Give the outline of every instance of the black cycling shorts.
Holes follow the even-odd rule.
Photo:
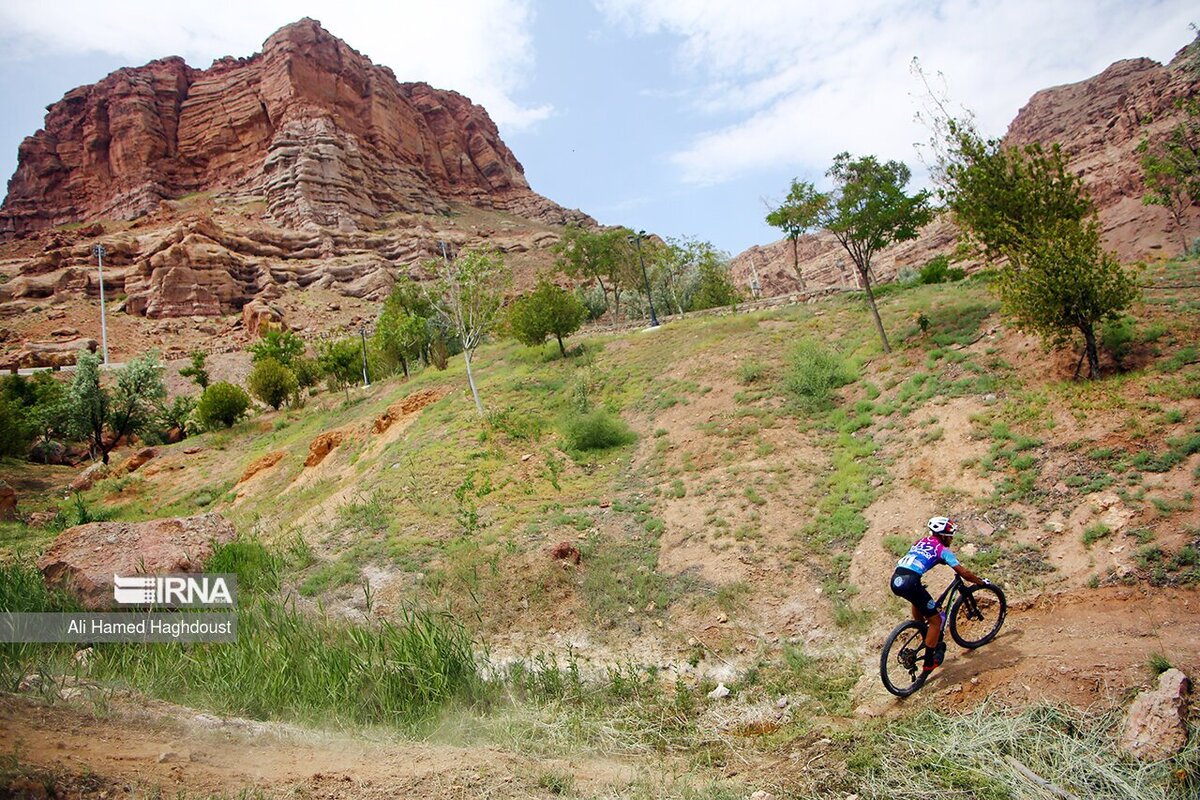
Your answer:
[[[908,601],[927,615],[934,613],[937,608],[935,601],[921,582],[921,576],[908,570],[898,568],[894,573],[891,580],[891,591],[896,595]]]

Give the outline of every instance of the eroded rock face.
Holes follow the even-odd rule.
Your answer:
[[[268,220],[283,226],[352,230],[392,212],[445,213],[451,200],[517,213],[540,221],[558,223],[587,217],[561,208],[531,191],[518,161],[504,143],[486,111],[459,94],[418,83],[400,83],[389,69],[378,66],[307,18],[277,31],[252,58],[219,60],[206,70],[193,69],[176,56],[115,72],[98,83],[73,90],[48,110],[44,129],[25,139],[0,217],[0,236],[10,238],[65,223],[110,218],[132,219],[153,211],[163,199],[198,192],[266,198]]]
[[[234,527],[218,513],[210,513],[187,518],[161,519],[138,523],[114,522],[91,523],[65,530],[37,563],[48,584],[63,586],[74,592],[87,609],[104,609],[113,606],[113,575],[156,574],[201,571],[204,561],[213,553],[213,544],[229,542],[237,536]]]

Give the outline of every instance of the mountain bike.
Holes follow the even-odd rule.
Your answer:
[[[951,638],[963,648],[975,649],[995,639],[1005,619],[1007,608],[1006,598],[1000,587],[990,583],[969,586],[957,575],[937,600],[937,608],[950,608],[947,621]],[[923,686],[929,674],[923,670],[927,625],[925,621],[909,620],[895,628],[887,639],[880,656],[880,675],[885,688],[897,697],[908,697]]]

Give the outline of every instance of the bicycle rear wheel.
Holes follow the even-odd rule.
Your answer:
[[[967,649],[977,648],[993,640],[998,633],[1005,619],[1007,607],[1005,595],[999,587],[989,584],[965,587],[951,610],[949,622],[950,633],[955,642]]]
[[[926,680],[927,674],[923,670],[926,627],[924,623],[911,620],[900,625],[890,634],[883,648],[880,659],[880,675],[885,688],[891,693],[899,697],[906,697],[919,690]]]

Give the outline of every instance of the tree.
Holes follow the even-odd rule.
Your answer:
[[[827,196],[817,191],[813,184],[793,179],[787,196],[783,202],[767,214],[766,219],[767,224],[780,229],[792,243],[793,257],[793,265],[802,289],[806,286],[798,261],[798,237],[812,229],[813,220],[817,218],[827,203]]]
[[[997,285],[1003,308],[1023,328],[1037,333],[1051,344],[1063,344],[1074,331],[1083,336],[1090,378],[1099,377],[1099,362],[1095,329],[1102,321],[1119,318],[1139,294],[1133,275],[1101,246],[1099,221],[1081,178],[1068,168],[1066,156],[1057,145],[1047,149],[1035,143],[1021,148],[1004,146],[1000,140],[983,140],[971,125],[951,120],[944,126],[950,138],[944,149],[945,197],[971,252],[1002,268]]]
[[[246,412],[250,404],[250,398],[241,387],[227,382],[217,382],[210,385],[201,396],[197,404],[196,413],[201,424],[207,429],[212,429],[218,426],[228,428],[237,422]]]
[[[158,422],[161,427],[167,431],[178,430],[182,438],[186,438],[189,432],[188,428],[190,419],[197,406],[197,399],[191,396],[177,395],[168,403],[162,403],[159,409]]]
[[[741,301],[742,296],[730,278],[728,262],[723,259],[706,258],[699,263],[697,284],[691,299],[691,309],[696,310],[731,306]]]
[[[563,339],[579,329],[587,312],[580,300],[572,293],[552,283],[543,276],[533,291],[516,299],[509,308],[509,322],[514,338],[526,345],[535,346],[542,344],[548,336],[553,335],[557,340],[562,358],[567,356]]]
[[[479,414],[483,416],[485,412],[473,377],[472,362],[475,351],[494,324],[500,311],[504,292],[511,280],[511,274],[498,253],[493,254],[480,251],[469,251],[454,260],[434,261],[430,265],[435,274],[434,295],[430,298],[435,312],[447,327],[455,333],[462,347],[469,385]]]
[[[399,279],[385,302],[377,322],[374,335],[375,345],[383,356],[394,364],[399,363],[406,378],[409,374],[409,361],[418,358],[429,361],[428,352],[433,334],[429,320],[433,313],[431,305],[419,288],[412,280],[406,277]]]
[[[206,367],[206,354],[202,351],[197,350],[190,353],[191,365],[178,371],[181,376],[190,378],[199,386],[202,391],[209,385],[210,377]]]
[[[348,401],[348,387],[358,381],[362,376],[362,358],[359,339],[352,337],[326,342],[320,348],[317,361],[326,376],[330,391],[344,390]]]
[[[911,175],[909,168],[899,161],[879,162],[874,156],[852,157],[847,151],[836,156],[827,174],[834,182],[834,188],[828,193],[820,193],[810,184],[794,185],[792,193],[803,200],[793,218],[802,231],[824,228],[834,235],[857,268],[884,351],[891,351],[871,287],[871,269],[873,256],[888,246],[915,238],[920,228],[931,220],[933,212],[929,204],[930,192],[923,190],[910,197],[904,192]]]
[[[555,245],[559,268],[571,277],[593,280],[601,287],[607,305],[610,292],[613,298],[612,307],[615,321],[620,315],[620,299],[622,291],[639,286],[641,279],[636,252],[630,239],[632,231],[622,227],[592,230],[569,224],[560,242]]]
[[[286,367],[290,367],[295,360],[303,356],[305,349],[305,343],[299,336],[290,331],[268,330],[258,342],[250,345],[247,349],[252,355],[252,362],[257,363],[263,359],[272,358]]]
[[[1186,212],[1193,205],[1200,203],[1200,101],[1192,98],[1177,104],[1184,117],[1162,140],[1153,143],[1147,136],[1138,147],[1147,191],[1143,198],[1143,204],[1163,206],[1170,212],[1184,252],[1188,251],[1189,243],[1185,223]]]
[[[163,367],[155,352],[134,359],[116,373],[116,384],[111,392],[101,385],[99,370],[100,356],[82,350],[77,358],[76,371],[69,393],[70,423],[73,430],[90,443],[93,453],[98,453],[104,463],[108,463],[110,451],[121,439],[140,431],[153,421],[156,410],[167,395],[162,382]],[[110,432],[110,438],[105,437],[105,427]]]
[[[273,358],[264,358],[255,364],[247,379],[247,386],[251,395],[276,411],[298,391],[298,381],[294,372]]]

